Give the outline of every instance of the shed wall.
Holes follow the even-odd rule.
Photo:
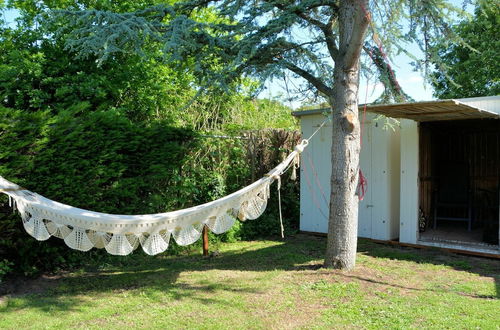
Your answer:
[[[328,225],[330,187],[331,165],[330,153],[331,145],[331,124],[326,124],[310,142],[308,147],[304,151],[301,156],[300,205],[300,230],[311,232],[326,233]],[[325,119],[322,115],[313,115],[301,118],[301,129],[303,137],[309,137]]]
[[[360,158],[361,169],[368,181],[368,187],[366,197],[359,204],[358,231],[359,237],[364,237],[383,240],[393,239],[399,237],[399,199],[400,145],[399,128],[391,129],[384,128],[384,119],[374,121],[375,115],[367,114],[363,136],[363,143]],[[331,166],[331,124],[327,124],[312,140],[302,155],[301,164],[301,210],[300,229],[304,231],[326,233],[328,225]],[[308,137],[325,120],[322,115],[316,114],[301,117],[302,137]]]
[[[401,198],[400,211],[400,242],[416,244],[418,236],[418,221],[419,193],[418,173],[419,155],[419,145],[418,122],[405,119],[400,121],[401,129],[401,177],[400,194]]]

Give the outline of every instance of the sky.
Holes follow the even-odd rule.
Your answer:
[[[396,74],[397,79],[402,88],[402,90],[416,101],[426,101],[434,99],[432,86],[425,82],[421,73],[415,72],[410,64],[411,59],[404,55],[397,55],[391,65]],[[359,103],[361,104],[373,102],[380,96],[383,91],[383,85],[375,80],[367,81],[363,76],[360,80],[359,93]],[[283,81],[275,81],[266,82],[266,90],[261,93],[259,97],[272,98],[282,96],[283,101],[286,105],[295,109],[300,107],[301,103],[296,101],[288,101],[288,94]],[[412,52],[416,53],[420,51],[417,46],[413,46]]]
[[[17,16],[18,16],[18,12],[15,10],[3,10],[2,13],[3,18],[8,24],[12,24],[11,25],[15,23],[14,21]]]
[[[406,55],[402,54],[395,57],[391,65],[396,73],[396,77],[404,92],[410,96],[416,101],[422,101],[433,100],[433,90],[431,86],[425,82],[420,72],[415,72],[410,64],[411,60]],[[283,81],[266,81],[265,88],[259,95],[260,98],[277,98],[287,105],[294,109],[300,107],[301,103],[298,101],[288,101],[288,94]],[[374,81],[367,81],[361,77],[359,89],[359,103],[372,102],[378,98],[384,89],[381,84]],[[18,16],[18,12],[14,10],[7,10],[3,12],[3,17],[6,22],[11,24],[15,24],[14,20]],[[410,45],[408,51],[414,54],[421,53],[416,45]],[[450,0],[454,5],[458,6],[462,5],[463,0]],[[468,6],[467,10],[472,13],[472,7]]]

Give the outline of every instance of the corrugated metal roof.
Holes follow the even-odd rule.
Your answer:
[[[383,115],[389,117],[410,119],[420,122],[450,120],[477,119],[483,119],[487,118],[500,119],[500,96],[492,97],[442,100],[419,102],[391,104],[383,104],[367,105],[367,111]],[[329,109],[313,109],[315,110],[297,111],[291,114],[298,117],[322,113],[331,111]],[[365,105],[359,105],[360,111]]]

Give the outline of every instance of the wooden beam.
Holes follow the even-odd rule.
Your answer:
[[[203,228],[203,234],[202,232],[203,240],[203,256],[208,256],[209,254],[209,249],[208,232],[208,227],[205,225]]]
[[[439,111],[427,112],[423,112],[407,113],[406,116],[428,116],[446,114],[459,114],[464,115],[464,113],[457,112],[456,110],[449,110],[447,111]]]

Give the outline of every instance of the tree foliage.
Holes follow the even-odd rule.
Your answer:
[[[61,33],[58,39],[49,38],[60,25],[56,26],[45,20],[39,20],[37,24],[31,22],[34,9],[29,6],[18,20],[18,27],[4,27],[1,32],[1,43],[3,51],[0,55],[1,60],[0,73],[0,97],[4,106],[33,111],[50,109],[53,113],[74,110],[75,115],[84,111],[107,110],[117,110],[133,120],[143,120],[147,118],[168,119],[174,123],[178,118],[175,109],[185,104],[191,92],[192,77],[186,72],[180,72],[160,63],[153,57],[146,60],[137,56],[115,56],[114,61],[102,66],[97,66],[94,58],[79,60],[64,50],[65,34]]]
[[[500,3],[494,2],[484,2],[477,6],[474,17],[463,21],[453,28],[466,44],[454,42],[453,40],[443,40],[435,46],[435,51],[442,61],[439,65],[444,66],[444,70],[437,70],[432,74],[435,96],[442,99],[496,95],[500,94],[500,48]]]
[[[187,61],[196,63],[194,72],[201,87],[217,83],[225,87],[229,82],[239,79],[243,75],[256,77],[261,81],[270,78],[281,78],[286,71],[304,79],[307,88],[298,88],[302,92],[307,91],[327,95],[332,91],[334,63],[339,54],[340,33],[338,24],[339,2],[330,0],[286,1],[275,0],[252,2],[233,0],[214,1],[195,0],[191,1],[179,1],[172,5],[162,4],[131,12],[123,13],[102,10],[58,11],[56,17],[71,17],[72,26],[67,48],[83,57],[96,56],[103,62],[117,54],[124,52],[142,53],[146,40],[154,40],[162,44],[162,51],[170,63],[180,64]],[[431,45],[444,37],[457,41],[457,37],[448,25],[452,15],[465,15],[463,11],[444,0],[430,1],[388,1],[370,3],[365,7],[362,1],[354,1],[356,6],[364,7],[363,12],[370,17],[370,28],[363,47],[366,56],[365,69],[374,64],[369,71],[377,76],[386,86],[382,101],[403,100],[405,95],[395,80],[394,72],[388,64],[392,55],[404,53],[411,57],[417,70],[425,71],[431,59],[437,59],[430,50]],[[227,18],[210,21],[198,19],[200,12],[216,12],[218,17]],[[422,59],[408,51],[408,46],[415,43],[425,55]]]
[[[252,122],[239,115],[239,108],[265,115],[272,113],[286,127],[295,127],[294,120],[288,115],[289,111],[277,102],[251,100],[257,84],[247,79],[227,88],[225,93],[206,93],[194,99],[200,88],[195,77],[196,63],[187,61],[174,66],[165,62],[160,44],[152,40],[142,42],[141,54],[121,52],[114,53],[112,59],[101,64],[96,56],[80,57],[66,50],[71,23],[64,19],[54,20],[47,13],[51,10],[63,10],[89,8],[93,10],[112,10],[118,12],[143,9],[158,2],[153,0],[135,2],[131,1],[110,2],[94,1],[13,1],[9,3],[21,12],[16,26],[3,25],[0,29],[0,44],[3,50],[0,54],[0,102],[3,106],[33,111],[50,110],[54,113],[61,111],[73,111],[75,115],[85,111],[108,110],[118,111],[134,121],[153,120],[165,120],[176,126],[188,126],[203,130],[220,130],[226,127],[251,127]],[[197,15],[197,19],[214,20],[213,15],[209,13]]]

